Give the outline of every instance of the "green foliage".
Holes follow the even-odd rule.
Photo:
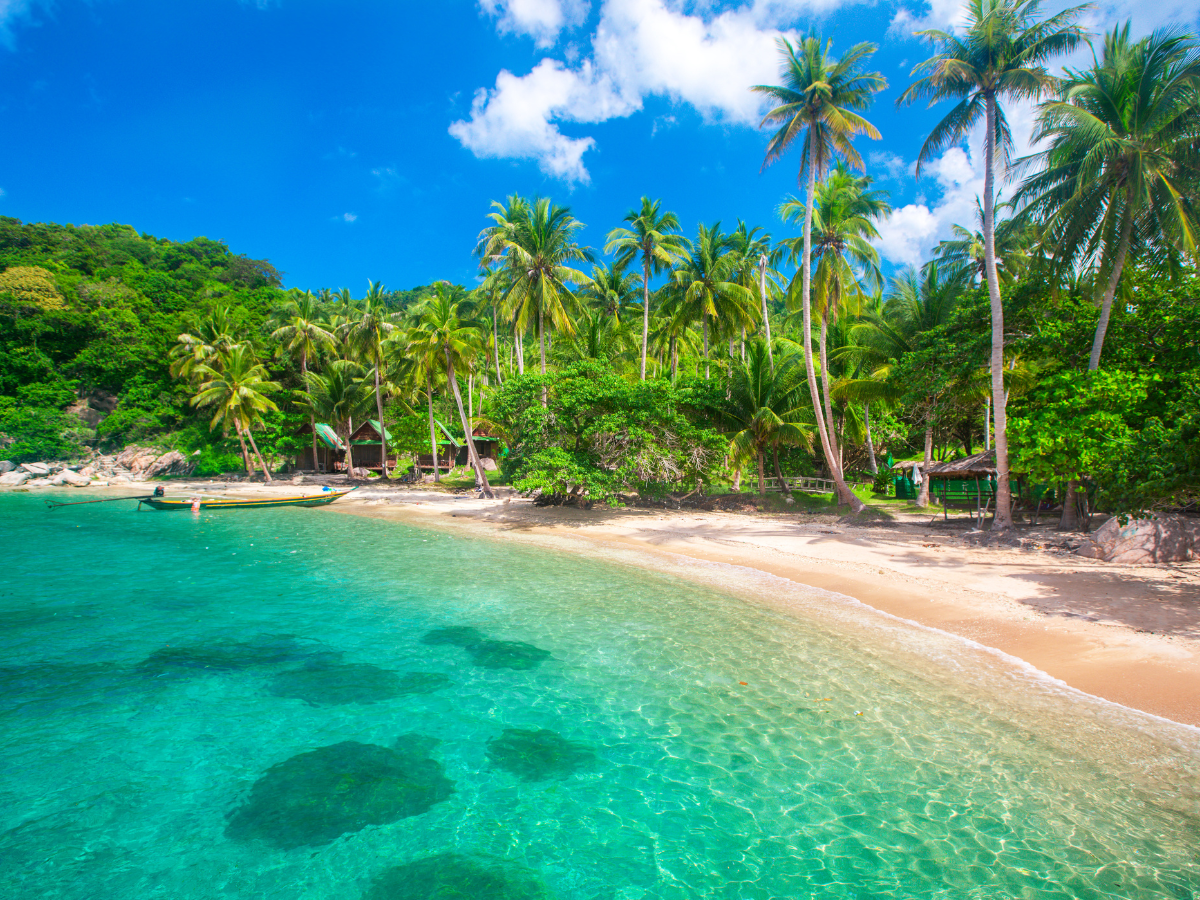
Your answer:
[[[0,458],[20,462],[48,459],[65,459],[77,456],[83,449],[79,440],[78,421],[56,409],[43,407],[19,406],[12,398],[0,397]]]
[[[655,493],[707,478],[721,463],[727,441],[716,429],[696,426],[685,413],[685,398],[667,381],[629,382],[620,376],[606,363],[588,359],[546,376],[529,375],[511,378],[491,401],[492,416],[504,427],[512,451],[505,463],[505,472],[519,488],[529,483],[559,503],[580,495],[592,500],[611,500],[619,490]],[[547,388],[548,406],[540,405],[543,385]]]

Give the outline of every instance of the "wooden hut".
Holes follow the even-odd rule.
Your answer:
[[[480,459],[490,459],[498,465],[500,454],[500,439],[487,434],[482,427],[477,426],[472,433],[472,439]],[[457,448],[456,459],[456,465],[465,465],[469,464],[468,451],[464,441],[461,447]]]
[[[388,463],[389,471],[396,467],[396,454],[393,448],[393,439],[390,432],[385,432],[377,420],[366,420],[350,436],[354,466],[380,472],[382,465],[382,441],[381,434],[385,434],[388,442]]]
[[[976,518],[981,522],[984,514],[995,497],[995,477],[997,473],[994,450],[989,450],[969,456],[932,465],[927,474],[931,480],[930,493],[942,503],[945,512],[951,503],[975,507]]]
[[[434,420],[437,429],[442,436],[437,443],[437,464],[440,471],[445,472],[454,466],[459,449],[459,443],[440,421]],[[417,455],[417,465],[420,470],[433,470],[434,458],[430,452]]]
[[[305,443],[297,459],[297,468],[302,471],[323,472],[330,473],[344,466],[345,443],[330,425],[318,422],[315,427],[317,439],[315,460],[311,438],[314,429],[306,422],[296,433],[297,438],[304,439]]]

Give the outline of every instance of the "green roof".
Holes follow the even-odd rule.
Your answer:
[[[317,423],[315,429],[317,437],[325,444],[332,449],[339,450],[345,450],[345,444],[330,425],[322,423]]]

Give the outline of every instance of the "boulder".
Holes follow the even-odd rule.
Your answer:
[[[356,467],[351,470],[351,477],[361,479],[365,479],[369,478],[371,473],[367,468]]]
[[[52,482],[75,487],[85,487],[90,486],[92,482],[90,478],[68,469],[63,469],[59,474],[52,479]]]
[[[0,474],[6,474],[13,471],[17,466],[9,460],[0,460]]]
[[[160,456],[159,452],[152,448],[131,445],[123,450],[116,457],[115,464],[128,470],[137,475],[154,463]]]
[[[32,477],[29,472],[17,471],[9,471],[0,476],[0,486],[14,487],[23,485]]]
[[[1075,551],[1076,555],[1115,563],[1133,565],[1188,561],[1200,557],[1200,523],[1181,516],[1167,515],[1156,515],[1147,519],[1131,519],[1123,527],[1116,517],[1108,520]]]
[[[49,475],[51,471],[50,466],[44,463],[38,462],[22,463],[19,469],[34,476],[42,476]]]
[[[194,469],[194,463],[190,462],[183,454],[177,451],[171,451],[156,458],[142,472],[142,478],[149,478],[170,475],[187,475]]]
[[[38,478],[31,478],[30,480],[26,481],[24,486],[32,488],[37,487],[43,487],[52,486],[52,480],[48,477],[40,477]]]
[[[485,457],[480,459],[481,466],[486,471],[490,472],[498,470],[498,466],[495,460],[491,458]]]

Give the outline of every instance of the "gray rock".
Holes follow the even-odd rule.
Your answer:
[[[13,471],[17,466],[9,460],[0,460],[0,474],[5,474]]]
[[[1200,551],[1200,523],[1181,516],[1156,515],[1151,518],[1129,520],[1123,527],[1115,516],[1107,521],[1075,551],[1077,555],[1119,564],[1140,565],[1167,562],[1180,562],[1195,559]]]
[[[50,466],[44,463],[38,462],[32,462],[30,463],[24,463],[19,466],[21,470],[35,476],[44,476],[50,474],[51,470]]]
[[[351,473],[352,477],[360,479],[366,479],[370,477],[370,472],[368,469],[361,467],[354,467]]]
[[[23,485],[32,477],[29,472],[17,471],[9,471],[0,476],[0,486],[14,487]]]
[[[194,467],[194,463],[190,461],[178,451],[171,451],[156,458],[142,472],[142,478],[149,478],[170,475],[184,475],[190,473]]]
[[[54,480],[62,484],[77,487],[86,487],[91,485],[91,478],[65,468],[56,476]]]
[[[485,457],[480,460],[481,465],[484,470],[489,472],[498,470],[498,466],[495,460],[490,458]]]

